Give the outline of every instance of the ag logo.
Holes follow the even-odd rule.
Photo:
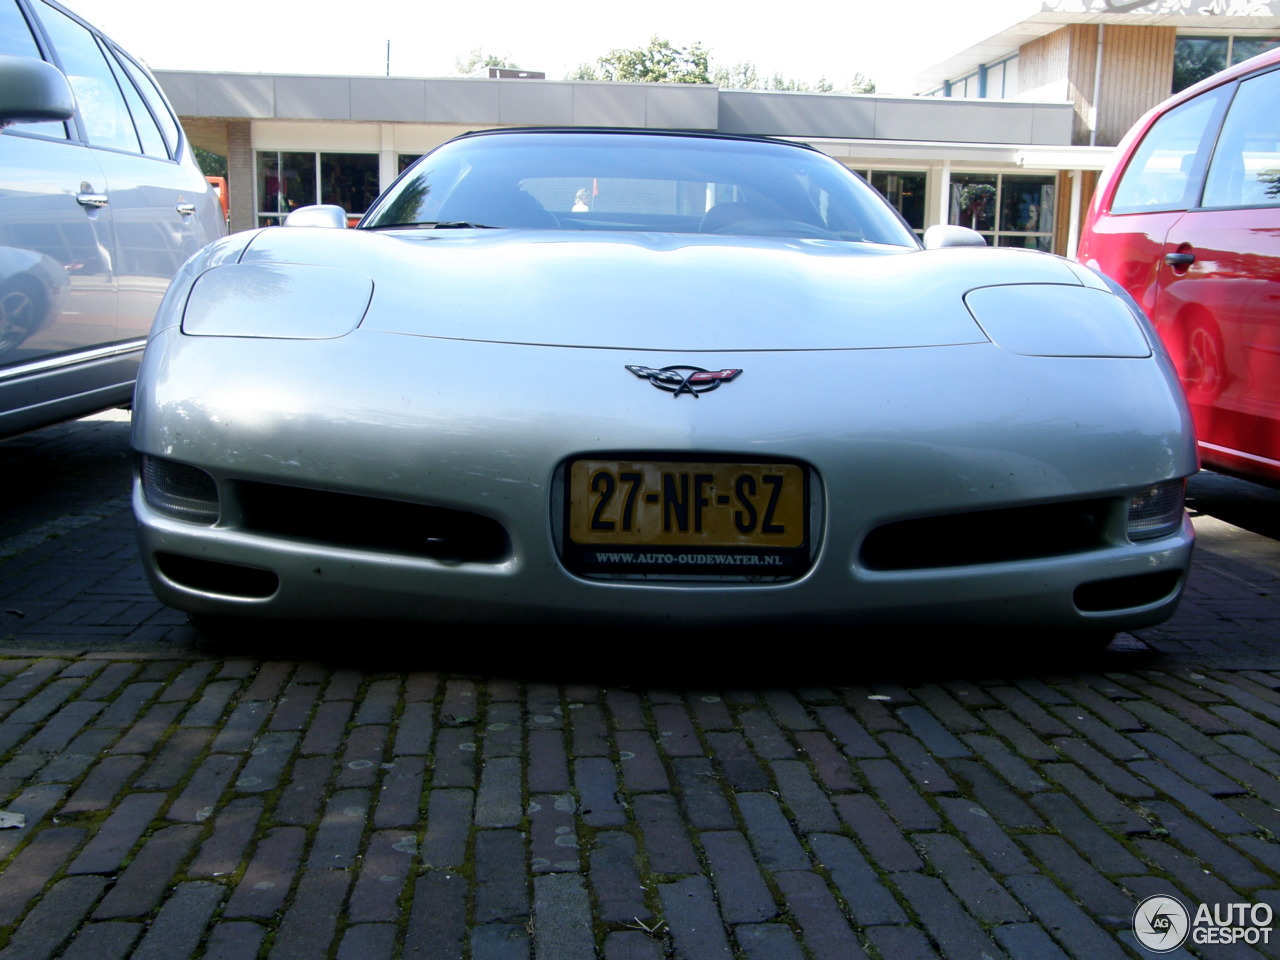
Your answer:
[[[741,373],[742,369],[724,369],[716,371],[709,371],[695,366],[677,365],[655,368],[639,365],[627,365],[626,368],[636,376],[647,380],[656,387],[671,393],[678,398],[683,392],[695,396],[718,388],[722,383],[730,381]]]
[[[1132,920],[1133,931],[1140,946],[1154,953],[1168,953],[1180,947],[1186,939],[1189,931],[1190,917],[1182,903],[1173,897],[1164,895],[1156,895],[1145,898],[1138,906]]]

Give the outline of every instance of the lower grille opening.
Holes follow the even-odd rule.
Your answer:
[[[1075,590],[1073,599],[1077,608],[1084,612],[1102,612],[1143,606],[1160,601],[1168,596],[1177,588],[1181,574],[1177,571],[1166,571],[1084,583]]]
[[[203,592],[250,599],[264,599],[274,594],[279,587],[279,577],[270,570],[161,552],[156,554],[156,563],[161,573],[168,579],[178,585]]]
[[[429,558],[449,562],[499,563],[511,558],[512,548],[506,529],[495,520],[468,512],[372,497],[247,481],[235,484],[242,515],[242,529],[319,544]]]
[[[861,550],[861,563],[868,569],[901,570],[959,566],[1052,557],[1094,549],[1104,545],[1103,530],[1113,501],[1089,500],[967,513],[894,522],[874,529],[864,540]]]

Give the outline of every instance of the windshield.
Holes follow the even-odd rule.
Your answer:
[[[372,208],[359,226],[366,229],[432,226],[700,233],[858,241],[915,247],[916,237],[871,187],[836,161],[816,151],[776,143],[692,136],[563,132],[478,136],[451,141],[417,161]]]

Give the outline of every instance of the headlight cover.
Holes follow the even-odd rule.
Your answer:
[[[335,339],[349,333],[361,324],[371,299],[374,284],[368,276],[342,268],[297,264],[259,263],[235,263],[209,269],[195,281],[183,313],[182,332],[187,335],[287,339]]]
[[[1066,284],[1013,284],[976,288],[964,296],[966,306],[988,337],[1001,348],[1020,355],[1043,357],[1143,358],[1152,356],[1151,346],[1137,320],[1124,302],[1107,291]]]

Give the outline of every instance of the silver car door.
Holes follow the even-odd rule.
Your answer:
[[[46,357],[75,355],[116,339],[116,295],[112,214],[106,199],[106,178],[94,152],[83,145],[73,122],[15,123],[0,134],[0,392],[20,368]],[[14,0],[0,0],[0,54],[39,57],[41,52]]]

